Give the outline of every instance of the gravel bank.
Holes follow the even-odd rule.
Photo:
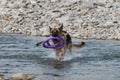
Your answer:
[[[48,26],[53,27],[57,27],[62,23],[63,23],[65,31],[66,29],[68,33],[69,32],[72,37],[86,39],[111,39],[120,40],[120,0],[4,0],[0,0],[0,32],[3,33],[19,33],[29,35],[37,35],[44,36],[49,35],[49,30]]]

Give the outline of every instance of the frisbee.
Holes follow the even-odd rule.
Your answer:
[[[47,48],[58,49],[63,48],[65,44],[65,41],[63,37],[61,36],[53,37],[55,36],[50,36],[48,37],[44,40],[42,44],[43,46],[43,47]],[[56,40],[56,43],[52,45],[50,44],[50,40],[54,40],[52,39]]]

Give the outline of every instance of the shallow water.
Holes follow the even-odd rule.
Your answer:
[[[55,65],[55,56],[52,50],[50,49],[46,49],[41,46],[35,46],[35,44],[45,38],[42,38],[38,36],[27,36],[16,34],[0,34],[0,73],[6,74],[4,75],[7,77],[8,77],[16,73],[21,73],[19,72],[26,73],[30,73],[35,75],[38,77],[34,79],[37,80],[120,80],[120,41],[104,40],[86,40],[74,39],[73,42],[74,43],[76,44],[82,41],[85,41],[86,43],[85,47],[82,48],[78,50],[73,48],[72,53],[67,53],[64,60],[62,65]]]

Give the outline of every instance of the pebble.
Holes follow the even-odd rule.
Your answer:
[[[0,33],[18,33],[28,35],[36,35],[45,36],[49,35],[49,26],[52,27],[59,27],[59,24],[63,23],[64,27],[65,31],[66,29],[68,33],[69,32],[72,37],[84,39],[111,39],[120,40],[120,0],[75,0],[39,0],[41,1],[35,0],[3,0],[5,1],[0,1]]]

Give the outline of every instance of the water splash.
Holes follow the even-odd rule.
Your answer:
[[[69,61],[77,57],[77,58],[82,56],[82,54],[78,53],[69,53],[67,52],[64,57],[63,61]],[[45,58],[49,58],[56,59],[55,53],[54,52],[50,52],[44,56],[42,57]]]

